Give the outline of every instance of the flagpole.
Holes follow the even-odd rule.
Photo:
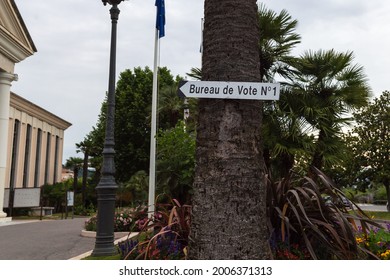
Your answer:
[[[159,30],[156,28],[155,35],[154,63],[153,74],[153,78],[152,101],[152,108],[151,129],[150,152],[150,157],[149,180],[149,187],[148,210],[148,214],[149,218],[152,217],[155,211],[155,196],[156,174],[156,144],[157,122],[157,106],[158,84],[158,73],[159,51]]]

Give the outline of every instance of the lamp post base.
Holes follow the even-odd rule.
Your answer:
[[[114,244],[114,226],[115,204],[116,191],[117,187],[115,183],[111,180],[105,181],[106,178],[102,178],[102,180],[96,189],[98,194],[98,205],[97,228],[95,246],[91,256],[103,256],[116,255],[118,252]]]
[[[95,247],[91,255],[94,256],[112,256],[118,254],[118,250],[114,247],[112,246],[113,242],[113,239],[110,237],[103,241],[101,237],[100,240],[96,240]]]

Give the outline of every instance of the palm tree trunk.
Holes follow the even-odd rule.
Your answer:
[[[75,166],[73,170],[73,175],[74,173],[73,180],[73,189],[75,194],[77,193],[78,183],[78,175],[79,167],[77,167]]]
[[[216,99],[212,100],[202,99],[199,102],[199,110],[197,134],[196,171],[194,183],[193,212],[189,255],[191,259],[266,259],[270,258],[268,242],[268,230],[266,224],[266,206],[265,167],[261,147],[262,102]],[[258,42],[259,35],[256,0],[205,0],[205,15],[203,65],[202,72],[203,80],[213,81],[240,81],[253,82],[260,81],[260,66]]]
[[[320,130],[316,145],[314,153],[312,158],[311,167],[314,167],[320,170],[322,169],[323,165],[323,161],[324,141],[326,137],[326,136],[325,132],[322,130]],[[310,172],[309,170],[309,174],[311,174]]]
[[[82,203],[83,207],[86,207],[86,193],[88,174],[89,153],[88,149],[85,149],[84,154],[83,166],[83,170],[82,189]]]
[[[390,180],[389,178],[385,178],[385,180],[383,182],[384,185],[386,190],[387,204],[386,202],[387,211],[390,212]]]
[[[280,156],[281,158],[281,163],[282,163],[280,167],[280,177],[283,178],[287,178],[289,175],[294,165],[294,155],[288,153],[284,153]]]

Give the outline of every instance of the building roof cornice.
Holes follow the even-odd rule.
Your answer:
[[[60,129],[65,130],[71,126],[71,123],[61,118],[50,112],[35,104],[12,92],[11,91],[10,106],[16,109],[26,113],[37,118],[42,121],[43,121]]]
[[[37,50],[25,24],[15,3],[14,0],[3,0],[0,4],[1,7],[0,12],[0,40],[1,38],[0,52],[10,59],[13,63],[17,63],[34,54]]]

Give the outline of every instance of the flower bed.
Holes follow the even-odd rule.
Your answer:
[[[134,230],[139,227],[140,221],[147,219],[146,215],[147,215],[145,210],[140,211],[139,209],[125,209],[116,212],[114,216],[114,232],[130,232]],[[97,223],[97,216],[93,216],[85,222],[85,231],[96,231]]]
[[[386,223],[385,228],[371,227],[368,232],[363,230],[360,226],[356,237],[356,241],[358,245],[372,253],[372,257],[376,257],[383,260],[390,260],[390,223]]]
[[[171,203],[163,204],[158,204],[156,212],[151,218],[144,217],[135,221],[136,228],[141,232],[134,240],[130,238],[118,244],[119,249],[122,259],[137,259],[160,260],[171,260],[184,259],[187,257],[191,207],[188,205],[182,205],[176,200],[172,198]]]

